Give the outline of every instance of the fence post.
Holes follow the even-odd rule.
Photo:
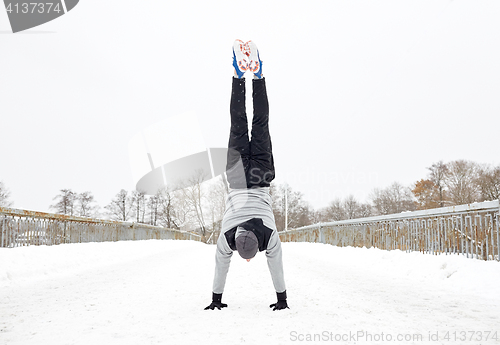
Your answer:
[[[486,252],[484,257],[486,261],[487,260],[489,259],[489,236],[488,231],[489,227],[485,217],[484,226],[484,230],[483,228],[485,240],[486,242],[485,246],[483,244],[483,248],[485,247],[485,250]]]
[[[500,235],[499,231],[500,225],[499,227],[500,209],[498,214],[497,212],[496,219],[496,225],[497,239],[496,243],[497,247],[497,256],[499,262],[500,260]]]
[[[479,259],[479,255],[478,236],[478,218],[477,214],[474,218],[474,223],[473,230],[472,235],[473,233],[473,241],[475,245],[475,258],[478,259]]]

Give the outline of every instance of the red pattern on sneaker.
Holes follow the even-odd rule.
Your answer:
[[[238,67],[240,71],[245,72],[248,70],[248,66],[249,62],[248,57],[250,54],[250,52],[246,43],[238,39],[237,39],[233,48],[235,51]]]
[[[246,43],[240,42],[243,44],[240,44],[240,48],[243,53],[244,54],[248,57],[249,57],[251,52],[250,49],[249,45],[247,44],[250,42],[244,42]]]
[[[255,43],[251,41],[249,41],[245,43],[247,45],[250,52],[249,58],[248,69],[250,71],[253,73],[259,73],[259,71],[261,67],[261,61],[260,61],[257,47]]]

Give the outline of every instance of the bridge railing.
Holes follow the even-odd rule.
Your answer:
[[[69,243],[98,242],[132,240],[163,239],[190,240],[200,241],[201,237],[196,234],[180,230],[170,229],[138,223],[123,222],[107,220],[38,212],[0,207],[0,247],[12,248],[13,247],[33,245],[53,245]]]
[[[327,243],[335,246],[374,247],[386,250],[393,250],[397,249],[408,252],[415,251],[433,254],[460,254],[470,258],[500,261],[499,200],[493,201],[396,214],[316,224],[286,231],[280,232],[280,237],[282,241]]]

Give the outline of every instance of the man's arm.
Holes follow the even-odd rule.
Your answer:
[[[217,244],[216,251],[216,264],[213,285],[212,299],[212,303],[204,309],[206,310],[210,309],[213,310],[216,308],[220,310],[222,308],[227,307],[227,304],[221,302],[222,296],[231,259],[233,252],[227,243],[224,235],[220,234]]]
[[[269,240],[267,249],[266,254],[268,265],[271,275],[275,289],[277,293],[283,293],[286,289],[284,278],[281,243],[278,233],[274,231]]]
[[[281,243],[278,233],[275,231],[271,236],[266,253],[268,265],[276,292],[278,301],[269,306],[274,310],[280,310],[289,308],[287,302],[286,286],[285,285],[283,269]]]
[[[223,292],[233,252],[227,243],[225,236],[221,233],[218,239],[215,258],[216,264],[213,285],[213,293],[222,294]]]

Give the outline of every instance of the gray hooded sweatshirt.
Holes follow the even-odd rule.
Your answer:
[[[257,237],[259,241],[259,251],[264,251],[267,258],[268,265],[276,292],[280,293],[286,290],[283,271],[281,243],[278,234],[272,209],[272,205],[268,187],[261,187],[249,189],[231,189],[226,199],[226,208],[222,223],[221,233],[218,238],[215,258],[216,262],[215,272],[213,286],[213,293],[223,293],[233,251],[236,250],[234,240],[244,228],[248,231],[252,231]]]

